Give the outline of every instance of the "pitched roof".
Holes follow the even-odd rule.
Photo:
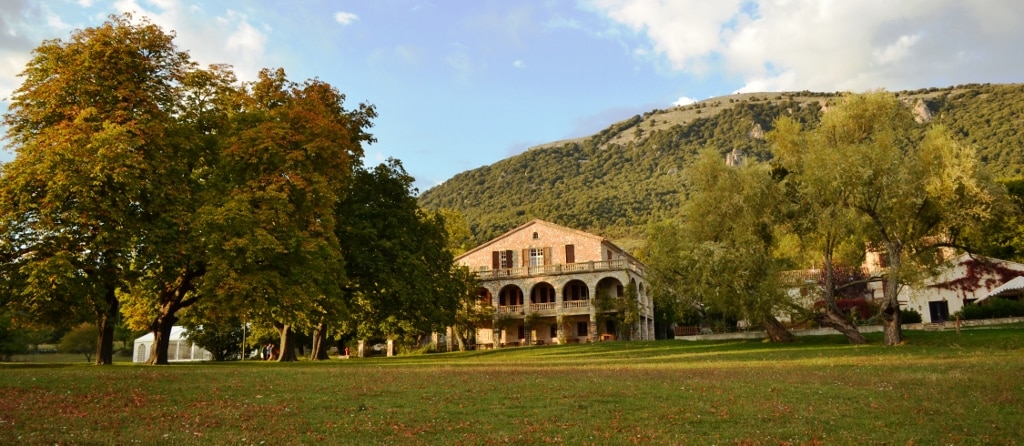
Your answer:
[[[510,230],[505,233],[478,246],[456,257],[457,260],[479,251],[528,227],[539,224],[550,226],[565,231],[574,233],[578,235],[594,239],[600,243],[606,243],[616,248],[627,255],[629,254],[603,237],[580,230],[567,227],[548,222],[540,219],[533,219],[517,227]]]
[[[975,302],[981,302],[989,298],[1004,295],[1018,295],[1024,293],[1024,276],[1019,276],[1014,278],[993,290],[987,295],[980,298]]]

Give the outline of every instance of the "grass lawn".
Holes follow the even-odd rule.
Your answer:
[[[1024,325],[953,332],[907,332],[907,346],[882,347],[880,334],[868,335],[872,345],[853,347],[837,336],[808,337],[786,346],[753,341],[695,342],[680,341],[624,342],[520,348],[491,351],[282,364],[261,362],[186,364],[161,367],[120,364],[104,367],[67,363],[17,363],[0,365],[0,444],[506,444],[936,444],[1024,444]]]

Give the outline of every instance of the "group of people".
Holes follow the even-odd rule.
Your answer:
[[[262,348],[262,358],[268,361],[277,359],[279,356],[279,350],[277,346],[272,343],[267,343]]]

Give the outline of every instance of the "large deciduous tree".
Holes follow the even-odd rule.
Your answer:
[[[344,96],[328,83],[313,79],[297,85],[287,79],[283,70],[262,70],[258,80],[246,86],[227,125],[224,147],[212,179],[219,199],[209,201],[199,212],[209,256],[202,292],[216,294],[224,313],[247,314],[247,319],[273,324],[281,335],[280,361],[296,360],[294,329],[318,327],[327,319],[343,310],[341,292],[346,283],[344,256],[338,236],[335,209],[363,155],[362,144],[374,141],[366,131],[375,115],[374,107],[363,104],[353,111],[344,109]]]
[[[135,22],[128,15],[113,17],[103,25],[74,32],[68,40],[48,40],[35,49],[4,117],[8,139],[17,156],[0,170],[0,229],[16,251],[9,263],[15,263],[24,286],[15,304],[60,324],[81,317],[73,313],[91,312],[98,331],[96,364],[111,364],[114,326],[119,310],[117,290],[133,280],[146,227],[159,210],[153,203],[168,191],[159,189],[167,183],[153,180],[169,173],[167,169],[175,164],[181,138],[175,129],[182,81],[192,66],[186,53],[176,50],[171,35],[145,20]]]
[[[359,171],[346,198],[338,206],[338,237],[343,240],[349,282],[343,292],[352,314],[344,330],[363,338],[382,337],[414,341],[433,331],[441,331],[453,324],[458,303],[469,293],[466,280],[453,265],[453,257],[448,246],[448,233],[442,216],[422,211],[417,204],[411,178],[397,160],[392,159],[371,169]]]
[[[215,174],[223,144],[223,133],[238,93],[233,72],[227,66],[215,65],[204,70],[192,69],[184,76],[181,87],[177,119],[169,129],[176,136],[175,155],[157,176],[149,180],[163,192],[150,200],[151,213],[138,240],[137,261],[133,264],[137,278],[120,290],[118,295],[122,303],[122,311],[132,329],[147,330],[155,335],[148,363],[167,365],[171,329],[179,322],[178,312],[196,304],[203,295],[198,289],[206,270],[207,259],[203,242],[207,229],[198,211],[212,202],[218,202],[221,188],[215,186]]]
[[[809,139],[822,150],[835,153],[834,162],[841,162],[841,169],[819,163],[814,167],[831,173],[827,178],[844,190],[844,204],[868,220],[868,240],[886,256],[881,314],[884,325],[884,338],[887,345],[900,344],[903,340],[898,294],[901,286],[919,281],[941,258],[937,249],[956,244],[963,230],[989,218],[997,196],[980,171],[973,149],[955,141],[943,126],[917,124],[911,111],[891,94],[877,92],[849,96],[826,113],[818,127],[810,131]]]
[[[814,263],[821,266],[821,279],[820,296],[822,305],[813,307],[813,317],[818,324],[840,331],[852,344],[864,344],[866,340],[857,327],[841,310],[836,297],[838,288],[846,284],[838,283],[836,271],[836,256],[842,244],[854,240],[863,240],[863,217],[847,205],[853,190],[849,187],[852,170],[847,168],[846,154],[830,145],[828,135],[815,132],[803,132],[798,122],[790,117],[783,117],[776,121],[774,130],[769,134],[774,156],[775,174],[784,193],[777,219],[779,226],[800,238],[803,248],[817,257]],[[856,260],[845,259],[845,264],[856,264]]]
[[[650,235],[645,253],[656,294],[674,295],[703,312],[711,308],[718,312],[762,324],[771,340],[775,342],[788,342],[793,337],[775,316],[778,312],[787,307],[787,298],[781,287],[779,273],[783,265],[773,254],[776,242],[772,221],[774,209],[780,197],[769,167],[763,164],[751,163],[735,167],[727,166],[721,156],[713,151],[704,151],[687,171],[689,192],[682,223],[660,225]]]

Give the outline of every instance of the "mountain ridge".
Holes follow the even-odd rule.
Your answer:
[[[428,209],[451,208],[463,213],[476,242],[484,242],[534,217],[601,234],[627,247],[640,241],[647,222],[678,215],[683,189],[682,170],[699,150],[711,146],[722,153],[766,159],[770,156],[764,134],[771,130],[774,120],[785,113],[809,126],[815,124],[831,102],[842,97],[845,93],[798,92],[746,93],[711,98],[684,106],[652,110],[617,122],[590,136],[542,144],[489,165],[462,172],[419,195],[420,205]],[[1024,174],[1024,84],[972,84],[893,92],[915,112],[919,122],[933,121],[946,125],[960,141],[975,146],[982,164],[996,177],[1009,178]]]

